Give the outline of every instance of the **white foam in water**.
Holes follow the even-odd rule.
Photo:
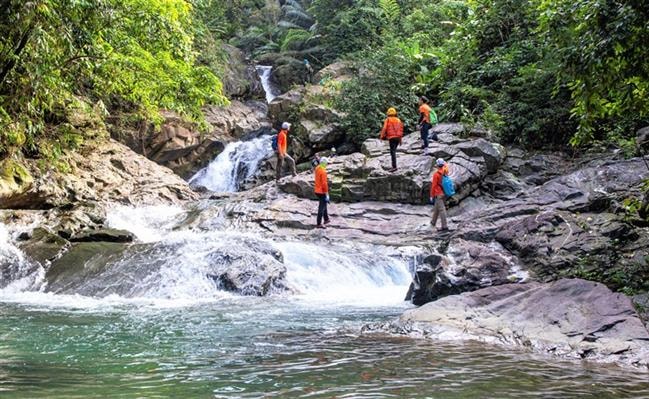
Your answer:
[[[162,240],[165,235],[175,226],[178,221],[178,217],[185,212],[182,208],[174,206],[156,206],[138,207],[118,206],[110,210],[107,215],[106,221],[108,226],[115,229],[120,229],[128,231],[134,234],[140,241],[148,243]]]
[[[148,207],[142,208],[116,207],[108,214],[108,226],[133,232],[148,250],[133,252],[112,263],[104,274],[82,281],[80,287],[94,287],[92,292],[105,292],[96,298],[72,294],[64,295],[44,292],[44,269],[40,267],[28,277],[13,282],[0,292],[0,301],[26,304],[34,306],[97,310],[119,307],[179,307],[224,300],[250,301],[251,300],[218,289],[208,274],[213,270],[214,254],[225,248],[236,251],[237,246],[248,249],[246,240],[265,241],[253,235],[226,231],[205,232],[185,230],[173,231],[184,211],[176,207]],[[387,306],[401,304],[411,278],[406,260],[381,253],[381,246],[337,246],[292,242],[265,242],[283,252],[288,284],[298,292],[293,299],[309,306]],[[25,262],[24,255],[11,241],[11,237],[5,226],[0,226],[0,255],[13,259],[17,262]],[[113,294],[110,287],[121,286],[121,296]]]
[[[282,251],[287,269],[287,278],[290,284],[300,291],[303,300],[325,303],[364,306],[382,306],[402,303],[411,279],[407,264],[404,260],[375,253],[379,247],[355,248],[345,248],[303,243],[279,243],[275,245]]]
[[[4,223],[0,223],[0,259],[5,261],[16,262],[24,262],[24,256],[22,252],[14,244],[11,235],[6,227]]]
[[[262,161],[271,154],[272,150],[271,143],[271,139],[267,136],[263,136],[252,140],[229,143],[221,153],[205,168],[196,173],[188,182],[192,184],[203,186],[212,191],[219,192],[236,192],[242,182],[251,177],[257,172]]]

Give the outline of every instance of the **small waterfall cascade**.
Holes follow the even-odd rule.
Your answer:
[[[225,269],[247,270],[263,267],[285,267],[288,290],[278,295],[307,303],[328,305],[370,306],[390,306],[401,303],[411,278],[408,268],[407,258],[384,253],[377,247],[369,245],[325,244],[289,241],[273,241],[251,234],[234,231],[198,231],[178,227],[186,216],[186,211],[176,207],[152,207],[140,208],[116,207],[108,214],[108,227],[129,229],[138,238],[137,243],[121,251],[118,256],[106,257],[87,267],[95,268],[93,273],[69,274],[52,282],[45,278],[45,270],[41,267],[24,267],[31,272],[20,279],[14,279],[0,291],[0,301],[13,301],[67,305],[88,299],[94,307],[97,301],[120,302],[146,302],[162,306],[185,305],[210,301],[246,299],[220,289],[211,276]],[[19,249],[10,244],[6,229],[0,229],[0,252],[15,265],[25,260]]]
[[[44,274],[43,268],[30,262],[23,253],[14,243],[10,232],[4,224],[0,224],[0,294],[3,293],[11,294],[34,288],[42,281]]]
[[[256,69],[261,81],[264,90],[266,94],[266,99],[267,103],[269,103],[280,94],[278,89],[275,87],[271,81],[272,66],[265,66],[257,65]]]
[[[212,191],[219,192],[235,192],[239,190],[242,183],[247,179],[253,177],[258,170],[263,160],[272,154],[271,140],[269,136],[263,136],[252,140],[229,143],[221,153],[205,168],[197,172],[189,181],[190,184],[202,186]]]

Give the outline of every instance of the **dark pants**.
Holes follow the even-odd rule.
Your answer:
[[[327,210],[326,194],[316,194],[319,200],[318,212],[317,217],[317,225],[320,226],[323,218],[326,223],[329,222],[329,218]]]
[[[396,153],[397,147],[399,146],[400,142],[401,139],[397,138],[393,138],[389,140],[389,142],[390,152],[392,164],[392,168],[395,169],[397,168]]]
[[[431,129],[432,125],[425,122],[421,124],[421,132],[420,130],[422,141],[423,139],[423,147],[426,148],[429,146],[429,130]]]

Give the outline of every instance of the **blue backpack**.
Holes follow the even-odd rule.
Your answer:
[[[271,145],[273,150],[276,151],[278,150],[278,135],[274,135],[272,138]]]
[[[454,183],[450,176],[444,174],[441,181],[441,185],[443,190],[446,197],[452,197],[456,192]]]

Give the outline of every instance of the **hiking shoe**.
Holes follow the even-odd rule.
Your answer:
[[[324,225],[328,225],[330,223],[330,219],[324,221]]]
[[[396,172],[397,170],[397,168],[392,168],[387,171],[391,172]]]
[[[316,225],[316,228],[321,229],[326,229],[326,226],[322,225]]]

